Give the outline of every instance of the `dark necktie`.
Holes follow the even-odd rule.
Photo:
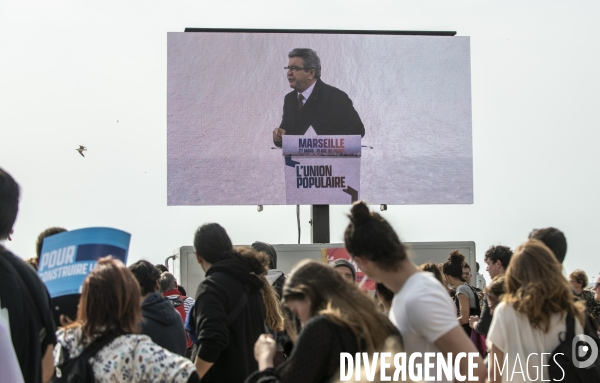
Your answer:
[[[298,111],[302,110],[304,104],[303,103],[304,96],[300,93],[298,95]]]

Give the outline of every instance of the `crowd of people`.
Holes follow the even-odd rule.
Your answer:
[[[85,279],[80,293],[53,301],[36,272],[37,258],[25,262],[0,245],[0,382],[32,382],[67,381],[76,361],[88,366],[95,382],[237,382],[241,383],[334,382],[340,381],[341,353],[369,355],[383,351],[414,356],[432,353],[456,365],[454,375],[472,375],[478,382],[536,381],[530,377],[548,376],[548,359],[526,365],[523,372],[508,378],[500,368],[505,362],[511,367],[526,355],[551,353],[562,344],[565,332],[590,335],[597,343],[600,317],[600,276],[590,290],[586,273],[578,268],[564,278],[562,265],[567,249],[564,233],[554,228],[535,230],[514,251],[503,245],[490,246],[483,259],[492,282],[488,286],[475,263],[475,283],[470,265],[458,250],[451,253],[445,263],[413,264],[408,249],[388,222],[362,202],[353,204],[343,241],[351,258],[327,264],[307,259],[297,264],[288,275],[277,269],[277,253],[271,245],[257,241],[249,247],[234,247],[225,229],[217,223],[204,224],[196,230],[193,240],[197,261],[206,275],[191,298],[166,267],[141,260],[128,266],[110,256],[103,257]],[[8,237],[16,220],[19,200],[19,186],[9,174],[0,169],[0,240]],[[361,289],[357,283],[357,268],[376,283],[375,297]],[[66,230],[52,227],[41,234],[36,245],[39,255],[44,239]],[[423,365],[422,375],[435,375],[435,362]],[[476,355],[470,364],[460,353]],[[439,382],[451,382],[455,379],[442,376]],[[377,370],[395,367],[377,364]]]

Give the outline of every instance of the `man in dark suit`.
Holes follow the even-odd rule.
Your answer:
[[[364,126],[349,97],[344,92],[321,81],[321,67],[320,60],[315,51],[307,48],[295,48],[289,54],[289,63],[286,68],[288,83],[295,90],[285,95],[282,121],[279,127],[273,130],[273,140],[276,146],[282,147],[282,135],[286,134],[295,135],[304,135],[312,128],[317,135],[359,135],[364,136],[365,132]]]

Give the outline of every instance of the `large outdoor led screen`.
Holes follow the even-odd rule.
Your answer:
[[[228,32],[206,31],[168,33],[168,66],[167,83],[168,205],[348,204],[357,198],[376,204],[473,204],[471,90],[469,37],[344,33],[318,33]],[[302,65],[307,60],[287,56],[294,48],[310,48],[320,60],[320,76]],[[275,128],[285,128],[288,142],[294,144],[299,156],[285,156],[273,136]],[[296,88],[316,80],[308,97],[298,102]],[[358,149],[345,158],[341,153]],[[336,135],[351,135],[342,141]]]

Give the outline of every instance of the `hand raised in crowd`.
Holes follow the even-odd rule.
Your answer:
[[[273,141],[278,143],[281,142],[282,142],[282,136],[286,134],[286,130],[279,128],[275,128],[273,131]]]
[[[262,371],[268,368],[274,368],[273,360],[276,352],[276,344],[274,339],[272,335],[268,334],[262,334],[258,339],[255,344],[254,349],[254,354],[255,358],[259,365],[259,370]]]

